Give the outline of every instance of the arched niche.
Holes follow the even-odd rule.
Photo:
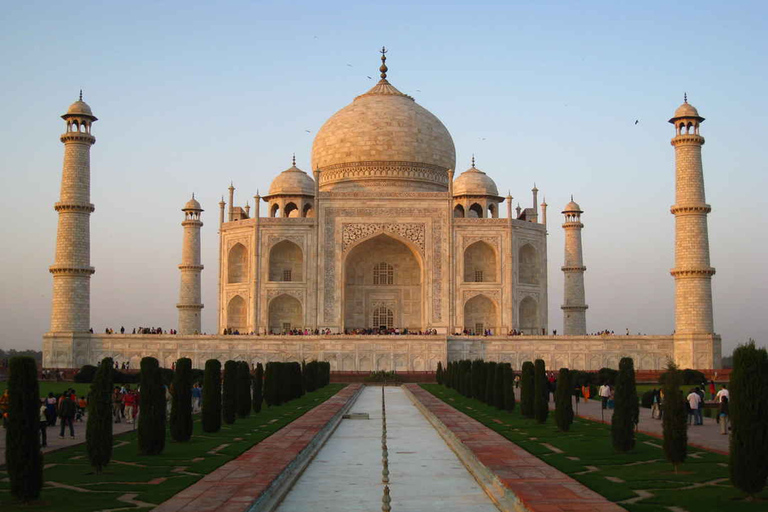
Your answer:
[[[238,283],[245,282],[247,278],[247,250],[242,244],[237,243],[229,251],[227,262],[227,283]]]
[[[483,241],[477,241],[466,248],[464,252],[464,282],[497,282],[497,256],[495,250],[487,243]]]
[[[296,244],[288,240],[284,240],[271,247],[269,255],[269,281],[287,282],[290,281],[303,281],[303,250]]]
[[[302,214],[302,217],[310,218],[315,216],[315,213],[313,207],[311,203],[308,203],[304,205],[304,206]]]
[[[522,332],[526,334],[539,334],[538,305],[535,299],[527,295],[519,304],[519,325]]]
[[[296,328],[302,328],[304,323],[303,318],[303,309],[300,301],[296,298],[286,294],[282,294],[271,300],[269,304],[269,321],[268,328],[271,333],[280,334]]]
[[[242,333],[246,332],[247,324],[247,320],[246,301],[239,295],[235,295],[229,302],[227,306],[227,320],[226,324],[228,328]]]
[[[404,242],[387,234],[379,234],[360,243],[349,250],[344,261],[344,292],[343,296],[344,328],[351,329],[379,327],[373,324],[373,309],[383,305],[392,310],[393,316],[393,327],[414,330],[422,330],[422,307],[423,283],[421,259],[416,251]],[[391,281],[389,272],[391,266]],[[378,269],[376,274],[374,268]]]
[[[457,204],[454,208],[454,210],[453,214],[455,218],[464,218],[465,216],[465,212],[464,208],[461,204]]]
[[[525,284],[539,284],[539,264],[538,251],[530,244],[526,244],[519,248],[519,282]]]
[[[273,203],[270,207],[270,217],[278,217],[279,215],[279,206],[277,203]]]
[[[478,334],[482,334],[487,330],[491,330],[492,334],[497,334],[498,313],[496,305],[491,299],[484,295],[480,294],[473,297],[466,302],[464,306],[464,328],[469,331]]]

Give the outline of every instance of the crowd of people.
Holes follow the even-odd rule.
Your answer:
[[[722,384],[720,390],[716,392],[714,381],[710,381],[708,384],[704,383],[691,389],[685,397],[686,410],[688,417],[688,425],[699,426],[703,425],[703,411],[707,402],[706,394],[709,392],[709,401],[715,403],[717,409],[715,418],[720,427],[720,433],[725,436],[729,429],[729,402],[730,396],[726,385]],[[663,415],[662,405],[664,401],[664,396],[663,389],[652,389],[651,418],[662,420]]]
[[[161,334],[171,334],[173,335],[178,334],[178,331],[174,329],[164,330],[160,327],[139,327],[132,330],[131,334],[138,334],[143,335],[154,334],[152,335]],[[116,333],[113,328],[107,327],[105,330],[105,334],[111,335]],[[126,330],[123,325],[119,330],[119,334],[125,334]],[[92,335],[94,332],[92,328],[89,331]]]

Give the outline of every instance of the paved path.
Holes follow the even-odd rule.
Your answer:
[[[519,499],[530,512],[618,512],[624,509],[539,459],[484,425],[452,407],[415,384],[406,384],[406,386],[420,402],[472,452],[479,462],[494,473],[497,479]]]
[[[86,443],[86,432],[87,416],[83,422],[74,422],[75,438],[70,438],[68,427],[66,430],[64,439],[59,439],[60,427],[58,421],[55,426],[48,427],[47,432],[47,447],[42,448],[43,453],[46,453],[81,444]],[[6,442],[5,429],[0,429],[0,465],[5,465],[5,460]],[[136,424],[128,424],[124,422],[113,425],[113,435],[120,434],[134,429]]]
[[[729,436],[720,434],[719,426],[714,419],[704,417],[704,426],[688,426],[688,440],[690,445],[724,454],[729,454]],[[613,410],[607,409],[602,411],[600,401],[590,400],[586,403],[582,399],[578,404],[578,415],[593,420],[600,421],[604,419],[607,424],[611,421]],[[651,418],[651,410],[640,407],[639,431],[657,437],[663,436],[661,420]],[[554,409],[554,402],[550,402],[550,409]],[[574,412],[577,406],[574,401]]]
[[[400,387],[385,387],[387,418],[387,437],[392,511],[444,512],[494,512],[498,510],[477,482],[426,419],[408,398]],[[381,510],[382,490],[381,436],[382,432],[381,387],[373,386],[365,389],[351,409],[355,413],[368,413],[370,419],[345,420],[311,463],[278,508],[276,512],[354,511]]]
[[[361,386],[360,384],[351,384],[332,397],[278,431],[235,459],[221,466],[194,484],[180,492],[156,508],[153,512],[245,512],[268,489],[273,482],[315,438],[336,414],[340,412]]]

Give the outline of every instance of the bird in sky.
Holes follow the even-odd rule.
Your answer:
[[[636,119],[634,124],[637,125],[639,122],[640,121]]]
[[[353,67],[351,64],[347,63],[348,68],[349,67]]]
[[[305,130],[306,133],[311,133],[311,131],[309,130]]]
[[[367,76],[368,79],[372,79],[372,77],[371,76]]]

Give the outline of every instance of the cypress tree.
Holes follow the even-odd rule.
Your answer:
[[[221,427],[222,408],[221,397],[221,363],[215,359],[210,359],[206,361],[204,375],[202,414],[202,427],[204,432],[210,433],[214,433],[219,431]]]
[[[684,397],[680,388],[682,381],[682,372],[679,371],[674,363],[669,361],[667,372],[662,375],[663,391],[664,395],[662,404],[663,416],[663,447],[668,461],[672,463],[676,473],[679,466],[687,457],[687,415]]]
[[[523,416],[529,418],[534,418],[534,379],[535,371],[534,364],[529,361],[525,361],[522,366],[522,369],[520,385],[521,392],[520,405],[520,409]]]
[[[190,358],[181,358],[176,361],[172,386],[173,398],[170,419],[170,432],[173,439],[178,442],[186,442],[191,438],[193,425],[192,416],[192,398],[191,394],[192,380],[192,363]]]
[[[514,410],[515,406],[514,381],[514,374],[510,363],[503,363],[503,377],[504,399],[504,410],[511,412]]]
[[[549,410],[548,406],[549,390],[545,364],[542,359],[537,359],[534,364],[535,368],[534,383],[534,416],[538,423],[545,423],[547,419]]]
[[[493,405],[498,409],[504,409],[504,366],[502,363],[498,363],[496,367],[494,379],[494,386],[495,390],[494,394],[495,402]]]
[[[228,424],[232,424],[236,421],[237,405],[237,373],[238,363],[232,360],[227,360],[224,366],[224,375],[222,401],[222,415],[224,423]]]
[[[284,404],[292,399],[292,393],[291,372],[290,363],[286,363],[278,363],[277,372],[279,377],[277,380],[278,385],[279,403]]]
[[[239,361],[237,369],[237,413],[240,418],[247,418],[250,414],[252,404],[251,393],[251,377],[249,364],[245,361]]]
[[[443,375],[442,363],[439,361],[437,365],[436,376],[436,380],[439,385],[443,384]]]
[[[86,440],[88,456],[92,467],[97,474],[108,464],[111,459],[113,442],[112,393],[113,362],[112,358],[104,358],[101,362],[91,385],[88,406],[88,419],[86,427]]]
[[[625,357],[620,360],[615,391],[615,408],[613,414],[611,426],[612,441],[614,449],[619,452],[627,452],[635,447],[635,427],[639,418],[639,404],[635,381],[635,373],[633,359],[629,357]]]
[[[275,405],[279,405],[276,402],[277,397],[275,391],[276,390],[274,382],[275,366],[276,363],[272,362],[267,362],[266,364],[264,376],[263,389],[264,399],[268,407]]]
[[[302,372],[300,363],[296,362],[290,363],[291,377],[292,378],[291,383],[291,399],[297,399],[301,397],[304,393]]]
[[[495,375],[497,363],[493,362],[489,362],[486,367],[485,385],[484,394],[484,402],[492,407],[495,403],[495,390],[494,385]]]
[[[138,445],[139,453],[145,455],[156,455],[162,453],[165,445],[166,425],[166,401],[165,392],[158,360],[153,357],[143,357],[140,364],[140,409],[138,431]]]
[[[42,484],[42,474],[43,458],[40,449],[40,432],[39,410],[41,405],[37,377],[37,368],[34,358],[25,356],[18,356],[10,358],[8,388],[9,393],[8,414],[6,433],[6,466],[10,481],[11,495],[23,502],[27,503],[39,497]]]
[[[471,391],[472,397],[478,399],[482,398],[480,391],[482,389],[481,372],[481,367],[485,364],[481,359],[477,359],[472,361],[471,366]]]
[[[263,367],[261,363],[257,363],[255,374],[253,381],[253,391],[252,395],[253,407],[253,412],[258,414],[261,410],[263,397],[262,389],[263,391]]]
[[[737,347],[733,354],[733,370],[730,377],[730,389],[729,412],[732,425],[730,444],[730,475],[732,484],[752,497],[764,488],[768,474],[768,392],[768,353],[765,348],[756,349],[753,339],[748,344]]]
[[[555,400],[556,405],[555,414],[555,421],[559,430],[565,432],[569,431],[571,425],[574,417],[572,395],[572,385],[571,372],[566,368],[561,368],[558,375]]]

